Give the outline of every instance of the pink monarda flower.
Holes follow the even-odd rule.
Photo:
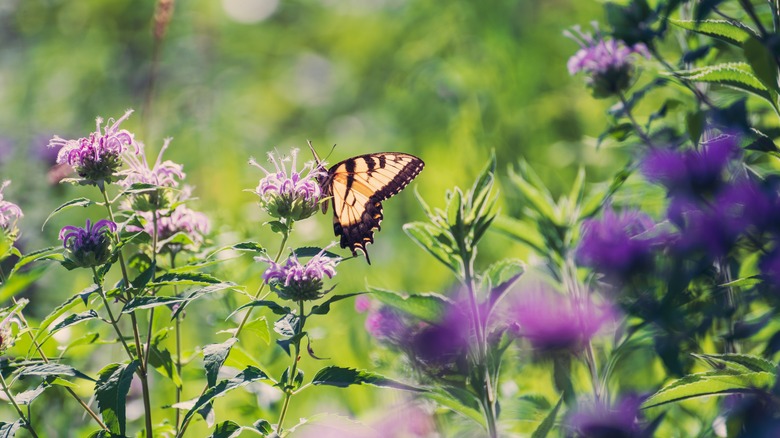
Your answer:
[[[561,294],[545,288],[540,288],[533,290],[528,290],[519,297],[517,303],[510,309],[510,317],[514,323],[515,329],[518,335],[529,340],[534,347],[541,350],[571,349],[577,350],[592,339],[604,326],[615,319],[615,314],[611,307],[598,305],[592,301],[590,297],[574,297]]]
[[[139,154],[124,153],[123,158],[128,167],[122,174],[125,178],[118,183],[127,189],[134,184],[146,184],[158,187],[158,189],[152,189],[132,196],[132,208],[138,211],[150,211],[164,209],[171,205],[174,201],[175,195],[169,190],[162,190],[166,188],[177,188],[186,175],[183,171],[183,166],[170,160],[162,160],[163,154],[170,145],[171,138],[166,138],[153,166],[149,166],[143,145],[139,143]]]
[[[331,278],[336,275],[336,266],[341,261],[341,257],[329,257],[324,253],[334,244],[331,244],[309,259],[305,264],[302,265],[294,251],[284,263],[277,263],[267,257],[255,257],[255,260],[270,264],[261,278],[278,294],[280,298],[295,301],[303,301],[316,300],[329,291],[322,291],[324,276]]]
[[[87,137],[76,140],[66,140],[56,136],[50,140],[48,147],[60,147],[57,159],[58,164],[66,163],[74,167],[79,176],[84,179],[87,183],[101,186],[105,183],[110,183],[118,180],[118,169],[122,162],[121,155],[131,146],[135,146],[135,153],[140,152],[134,140],[133,134],[126,130],[119,130],[119,125],[130,116],[133,110],[129,110],[118,120],[109,119],[101,130],[103,119],[99,117],[96,120],[96,130]]]
[[[296,170],[296,165],[298,149],[293,149],[289,157],[285,158],[269,153],[267,158],[274,166],[274,171],[270,172],[260,165],[254,159],[250,159],[249,163],[265,172],[266,176],[262,178],[254,191],[260,198],[260,205],[273,217],[293,221],[298,221],[309,217],[316,213],[324,196],[319,181],[328,174],[320,166],[315,166],[313,161],[308,161],[300,171]],[[285,162],[291,160],[291,167],[287,169]]]
[[[208,217],[204,214],[190,209],[181,203],[174,209],[157,211],[157,252],[164,252],[177,253],[183,250],[195,251],[203,244],[205,235],[210,231],[210,223]],[[139,216],[143,219],[143,230],[150,236],[154,236],[154,212],[149,211],[145,212],[139,212]],[[139,227],[129,226],[128,231],[141,231]]]
[[[58,237],[63,241],[63,246],[66,250],[65,258],[75,267],[93,267],[105,264],[109,259],[111,255],[112,233],[116,232],[117,226],[114,222],[104,219],[93,224],[87,218],[85,227],[81,228],[74,226],[67,226],[62,228]]]
[[[589,33],[582,32],[579,27],[574,27],[576,35],[568,31],[564,34],[578,43],[582,48],[568,60],[567,67],[571,76],[583,71],[588,76],[587,84],[592,90],[594,97],[601,98],[616,94],[628,88],[630,84],[633,71],[633,55],[639,55],[649,59],[650,54],[646,46],[640,43],[630,47],[618,40],[604,40],[596,28],[596,37]]]

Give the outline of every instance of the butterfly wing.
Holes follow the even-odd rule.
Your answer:
[[[345,160],[329,168],[327,189],[332,198],[332,206],[334,210],[334,233],[341,238],[340,243],[342,248],[350,248],[354,256],[358,254],[355,250],[360,249],[370,265],[370,260],[365,245],[374,241],[374,230],[379,230],[383,215],[381,202],[400,192],[406,186],[420,173],[424,166],[424,162],[415,156],[403,153],[386,152],[363,155]]]

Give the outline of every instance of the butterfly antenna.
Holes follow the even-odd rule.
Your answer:
[[[335,150],[336,144],[334,144],[331,149],[327,156],[326,156],[325,160],[327,160],[333,152]]]

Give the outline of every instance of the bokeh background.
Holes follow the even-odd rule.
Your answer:
[[[53,134],[76,139],[93,130],[95,117],[120,117],[128,107],[136,110],[124,127],[137,134],[153,158],[167,136],[174,138],[165,158],[182,163],[198,199],[191,206],[207,213],[212,222],[211,242],[216,247],[251,239],[275,249],[279,239],[270,233],[252,192],[261,173],[246,163],[251,156],[263,161],[268,151],[301,148],[301,157],[308,157],[307,138],[324,157],[335,143],[330,163],[358,154],[388,150],[410,152],[426,160],[426,169],[407,191],[385,203],[385,220],[376,244],[370,247],[372,266],[356,259],[343,264],[336,279],[340,293],[364,290],[367,285],[401,291],[447,293],[455,288],[454,278],[403,234],[402,224],[425,217],[414,196],[415,190],[433,206],[441,206],[446,189],[469,186],[494,149],[498,159],[500,210],[507,215],[523,209],[506,180],[508,168],[526,159],[555,194],[567,191],[579,167],[586,167],[590,184],[604,181],[623,163],[623,151],[597,146],[595,139],[604,128],[606,103],[592,99],[580,80],[567,75],[566,61],[579,47],[561,34],[565,28],[601,19],[599,2],[568,0],[463,1],[399,0],[178,0],[160,45],[154,39],[155,0],[3,0],[0,5],[0,179],[14,181],[4,195],[24,208],[21,245],[25,252],[56,244],[60,227],[102,217],[101,208],[68,210],[41,227],[48,214],[65,200],[83,196],[98,198],[93,188],[51,184],[46,176],[56,154],[45,146]],[[309,375],[328,364],[372,369],[401,379],[388,356],[363,329],[364,317],[344,301],[327,317],[313,323],[314,347],[323,364],[305,356],[302,367]],[[196,346],[226,339],[215,331],[232,326],[224,320],[245,297],[227,292],[187,308],[185,348],[190,363],[185,370],[185,399],[198,396],[204,378]],[[326,410],[372,422],[406,395],[391,391],[360,387],[343,390],[316,388],[295,399],[289,418],[295,419]],[[33,325],[58,304],[90,284],[90,277],[54,266],[24,294],[32,300],[27,310]],[[50,436],[83,436],[92,429],[71,400],[52,391],[46,395],[49,408],[33,404],[33,417],[45,415]],[[217,402],[217,420],[232,419],[247,425],[273,411],[275,393],[257,386],[253,393],[239,391]],[[219,276],[255,292],[264,266],[245,256],[227,260],[215,269]],[[106,363],[125,359],[115,346],[91,345],[68,350],[68,360],[91,374]],[[289,362],[279,348],[251,335],[242,340],[241,349],[275,375]],[[299,224],[291,245],[325,245],[333,239],[330,217],[318,216]],[[499,234],[491,232],[481,246],[480,267],[503,257],[529,258],[527,250]],[[52,351],[94,328],[85,323],[46,345]],[[153,400],[172,403],[173,387],[157,375]],[[507,390],[537,385],[538,392],[552,391],[547,380],[532,382],[518,375]],[[190,429],[192,436],[205,436],[206,427],[201,420]],[[157,411],[156,423],[172,415],[171,409]],[[79,390],[87,398],[92,388],[86,384]],[[140,402],[130,405],[140,414]]]

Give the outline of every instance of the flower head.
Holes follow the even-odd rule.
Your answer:
[[[584,438],[601,438],[605,437],[624,438],[635,438],[647,436],[639,424],[641,400],[641,397],[626,397],[610,408],[601,403],[583,406],[568,417],[567,425],[576,432],[576,436]]]
[[[644,270],[653,263],[653,247],[661,241],[663,236],[645,236],[655,225],[652,219],[641,211],[629,210],[617,213],[608,208],[601,219],[589,219],[584,222],[582,228],[582,237],[576,253],[578,261],[610,276],[625,279],[633,273]]]
[[[409,332],[406,339],[402,341],[407,352],[414,364],[430,375],[439,376],[463,373],[468,369],[467,360],[467,354],[469,346],[469,333],[470,329],[469,318],[457,304],[450,308],[441,320],[434,324],[422,323]]]
[[[181,180],[185,178],[182,165],[169,160],[162,161],[162,156],[169,146],[171,139],[167,138],[164,143],[153,166],[149,166],[142,143],[138,145],[139,154],[124,153],[123,157],[129,168],[121,173],[126,177],[118,183],[126,188],[136,184],[146,184],[155,186],[159,188],[138,194],[133,197],[132,206],[136,211],[152,211],[166,208],[171,205],[174,201],[170,191],[163,188],[178,188]]]
[[[315,167],[314,161],[307,162],[300,171],[296,171],[296,164],[298,149],[292,149],[291,157],[285,158],[269,153],[268,157],[270,162],[274,165],[275,171],[270,172],[257,163],[254,159],[250,159],[250,163],[265,172],[266,176],[261,179],[255,191],[260,198],[260,204],[271,216],[276,218],[297,221],[307,218],[316,213],[323,198],[323,194],[320,182],[327,174],[320,165]],[[291,165],[289,171],[284,163],[291,159]]]
[[[0,261],[8,254],[19,234],[17,225],[18,219],[22,217],[23,213],[19,206],[11,202],[4,200],[3,191],[10,183],[10,181],[4,181],[0,186]]]
[[[79,176],[91,184],[100,185],[118,180],[118,170],[122,162],[121,155],[129,146],[134,146],[138,154],[138,147],[134,140],[133,134],[126,130],[119,130],[119,125],[130,116],[133,110],[129,110],[118,120],[109,119],[105,126],[101,129],[102,118],[98,117],[96,121],[96,130],[87,137],[76,140],[66,140],[56,136],[50,140],[48,147],[60,147],[57,159],[58,164],[66,163],[74,167]]]
[[[740,151],[736,137],[729,135],[722,135],[702,145],[699,150],[676,151],[659,149],[652,150],[645,158],[642,167],[642,172],[649,181],[658,183],[666,187],[672,195],[683,194],[701,195],[714,193],[723,186],[723,174],[729,163],[734,159],[739,157]]]
[[[203,244],[205,235],[210,231],[210,223],[208,217],[203,213],[192,210],[180,203],[172,210],[162,210],[156,211],[157,218],[156,222],[157,230],[157,251],[164,252],[178,253],[182,250],[194,251]],[[143,211],[138,214],[142,218],[143,228],[132,226],[127,227],[129,231],[144,231],[150,236],[154,236],[155,224],[154,211]]]
[[[568,60],[567,67],[571,75],[583,72],[588,75],[587,84],[591,89],[595,97],[606,97],[624,90],[629,87],[633,70],[633,55],[640,55],[646,58],[651,57],[647,48],[642,42],[630,47],[618,40],[604,40],[597,30],[595,38],[592,34],[582,32],[578,27],[574,27],[576,35],[568,31],[564,34],[580,44],[581,49]]]
[[[324,276],[331,278],[336,275],[336,265],[341,261],[341,257],[330,257],[325,254],[327,249],[334,244],[324,248],[317,254],[308,260],[305,264],[302,265],[294,251],[285,262],[280,264],[266,257],[256,257],[255,260],[268,263],[269,266],[262,276],[264,281],[283,299],[288,299],[293,301],[316,300],[329,291],[322,291]]]
[[[74,265],[78,267],[92,267],[99,266],[106,263],[109,259],[111,255],[111,233],[116,232],[117,226],[114,222],[104,219],[93,224],[87,219],[85,228],[81,228],[74,226],[67,226],[61,229],[59,237],[63,242],[63,245],[66,250],[66,259]]]
[[[375,338],[383,340],[397,341],[403,339],[407,331],[406,325],[401,315],[396,311],[390,307],[386,306],[382,306],[377,309],[371,309],[368,314],[365,321],[365,328],[367,332]]]
[[[542,350],[571,349],[578,349],[592,338],[608,323],[615,320],[615,314],[611,307],[596,304],[589,297],[577,298],[560,294],[545,288],[526,291],[519,299],[517,303],[510,309],[510,316],[515,324],[518,336],[527,338],[535,348]]]

